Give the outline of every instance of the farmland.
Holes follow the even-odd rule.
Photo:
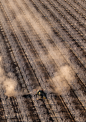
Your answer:
[[[86,122],[86,1],[84,0],[67,0],[7,0],[0,0],[0,122]],[[46,99],[41,98],[36,94],[38,90],[42,90],[46,95]],[[22,96],[26,95],[26,97]]]

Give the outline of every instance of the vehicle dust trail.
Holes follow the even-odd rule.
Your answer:
[[[17,15],[16,20],[18,17],[19,21],[20,19],[22,23],[22,18],[26,17],[28,20],[28,21],[34,29],[39,36],[41,39],[42,37],[42,41],[45,37],[45,30],[44,30],[45,28],[50,35],[52,31],[51,32],[51,27],[49,27],[49,24],[44,22],[44,21],[41,15],[37,12],[36,11],[34,7],[30,2],[31,1],[27,1],[25,0],[25,1],[29,6],[28,5],[28,10],[26,10],[27,6],[25,7],[22,3],[21,1],[17,1],[22,8],[25,14],[25,15],[22,16],[20,13]],[[17,9],[15,5],[15,4],[12,3],[13,6],[12,7],[14,6],[14,8],[17,12]],[[12,25],[14,22],[15,21],[12,21]],[[24,27],[25,29],[25,24]],[[12,2],[11,0],[10,2]]]
[[[0,85],[2,85],[5,91],[5,95],[9,97],[14,96],[18,95],[17,94],[16,88],[17,86],[17,81],[13,78],[12,73],[8,73],[7,77],[3,68],[2,62],[2,58],[0,55]]]
[[[31,3],[29,1],[29,3],[32,7],[31,11],[34,11],[35,14],[33,14],[37,16],[32,16],[32,14],[28,11],[27,13],[26,8],[24,8],[22,4],[21,4],[23,11],[24,9],[25,14],[29,21],[32,26],[42,40],[45,40],[46,36],[46,35],[43,30],[43,28],[46,28],[46,32],[47,31],[49,35],[52,35],[52,31],[48,24],[49,23],[45,23],[41,16],[37,13]],[[56,90],[56,92],[62,93],[62,91],[66,91],[70,89],[70,88],[67,82],[65,81],[68,80],[66,81],[71,82],[72,78],[73,78],[74,78],[74,74],[73,73],[72,75],[72,71],[70,67],[70,66],[66,65],[65,66],[61,66],[59,73],[60,74],[56,73],[55,72],[53,79],[52,77],[54,85]],[[51,49],[52,48],[48,47],[49,51],[49,52],[53,58],[53,59],[57,60],[61,59],[62,62],[61,56],[60,58],[56,56],[52,56],[54,55],[50,53]],[[20,14],[18,15],[16,19],[19,18],[17,19],[22,20],[22,18]],[[43,56],[42,54],[41,59],[45,62],[46,62],[44,57]],[[13,20],[12,23],[13,25]],[[73,77],[71,76],[73,75]],[[65,78],[66,80],[64,80]],[[37,19],[38,18],[40,19]],[[25,26],[24,27],[25,29]]]

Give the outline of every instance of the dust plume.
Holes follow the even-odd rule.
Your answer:
[[[56,93],[61,94],[64,92],[68,91],[70,88],[63,76],[59,71],[59,74],[56,73],[52,79],[54,84],[53,85]]]
[[[16,89],[15,89],[17,85],[17,83],[14,79],[10,78],[6,78],[6,79],[3,83],[3,85],[5,89],[6,93],[5,91],[5,95],[9,96],[8,97],[12,96],[16,96],[17,94]]]
[[[59,71],[58,73],[55,73],[53,78],[52,79],[54,84],[53,85],[55,89],[56,92],[60,94],[64,94],[64,93],[69,91],[70,89],[69,83],[70,84],[71,84],[71,80],[72,82],[75,77],[73,72],[70,66],[66,65],[64,66],[62,66]]]
[[[62,66],[60,69],[62,75],[65,77],[67,81],[70,81],[74,79],[75,77],[74,73],[71,68],[70,66],[66,65],[67,66]]]
[[[2,87],[3,87],[5,91],[5,95],[9,97],[17,95],[16,86],[17,88],[17,81],[13,78],[11,76],[12,73],[8,73],[7,77],[6,75],[2,65],[2,58],[0,55],[0,85],[2,85]],[[9,74],[10,74],[10,75],[9,76]]]

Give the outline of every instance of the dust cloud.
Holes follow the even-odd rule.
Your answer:
[[[54,83],[51,83],[54,88],[56,92],[57,93],[61,94],[65,92],[68,92],[70,90],[70,86],[72,86],[75,80],[75,74],[73,70],[66,60],[65,59],[61,53],[57,48],[49,47],[49,54],[47,55],[51,55],[51,56],[54,60],[57,66],[57,71],[52,73],[54,74],[51,76],[52,80],[53,81],[50,81]]]
[[[65,78],[67,81],[71,82],[71,80],[74,80],[75,76],[75,75],[70,66],[67,65],[60,68],[61,73]]]
[[[59,74],[56,73],[52,79],[54,84],[53,84],[55,92],[59,94],[63,94],[61,93],[68,91],[70,88],[66,81],[60,72],[59,73]]]
[[[3,83],[4,87],[6,91],[5,95],[9,96],[7,97],[14,96],[18,93],[15,91],[16,85],[17,87],[17,82],[14,80],[10,78],[6,78],[6,79]]]
[[[62,66],[58,72],[59,73],[55,73],[53,78],[52,78],[54,85],[53,85],[55,89],[55,92],[59,94],[63,94],[69,91],[70,90],[70,86],[75,77],[75,76],[70,66],[66,65],[64,66]]]
[[[3,67],[2,62],[2,58],[0,55],[0,84],[3,88],[5,91],[5,95],[9,97],[14,96],[18,95],[17,94],[16,88],[17,86],[17,82],[14,78],[10,77],[12,73],[8,73],[8,75],[6,75],[4,70]]]
[[[44,20],[40,14],[38,14],[40,13],[36,11],[34,7],[31,3],[32,2],[28,1],[29,6],[27,7],[30,8],[30,11],[25,9],[27,8],[22,4],[21,4],[20,0],[18,2],[24,11],[25,15],[22,14],[18,12],[18,9],[15,4],[14,5],[12,1],[10,1],[14,9],[18,14],[17,13],[16,19],[21,20],[22,25],[25,25],[23,26],[26,31],[26,27],[28,31],[28,29],[27,26],[24,20],[26,17],[28,20],[28,21],[34,29],[39,36],[40,38],[44,39],[45,38],[45,34],[44,29],[50,34],[52,33],[51,28],[50,26],[49,28],[49,23],[45,21]],[[12,24],[14,24],[14,21],[16,20],[12,21]],[[31,14],[32,11],[33,14]]]

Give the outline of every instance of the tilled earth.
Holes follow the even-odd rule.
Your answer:
[[[84,0],[23,0],[0,0],[0,122],[86,122],[86,1]],[[38,90],[42,89],[46,95],[46,99],[41,98],[36,94]]]

